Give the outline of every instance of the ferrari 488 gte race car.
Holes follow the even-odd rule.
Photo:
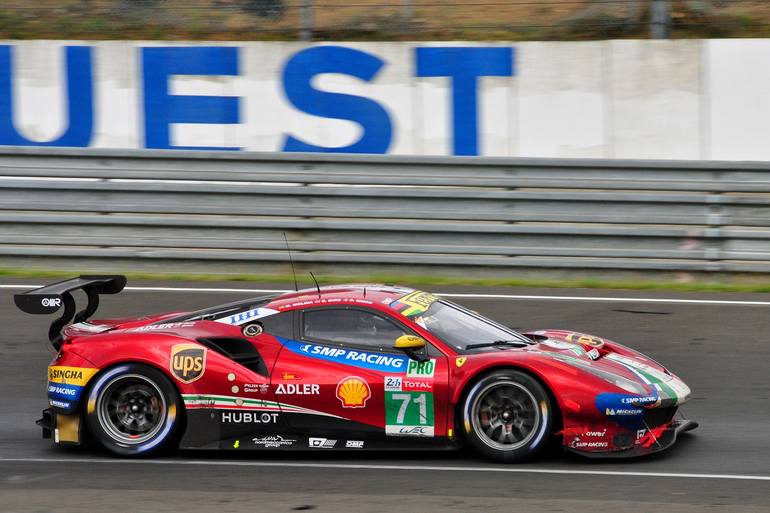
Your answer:
[[[176,312],[133,318],[87,321],[98,307],[99,295],[119,293],[127,283],[124,276],[82,276],[14,296],[17,307],[31,314],[64,313],[52,323],[48,336],[58,353],[48,369],[48,407],[39,423],[45,436],[60,444],[97,443],[114,453],[127,456],[149,454],[164,449],[295,450],[337,450],[458,448],[467,445],[489,458],[510,462],[533,456],[551,440],[559,440],[565,449],[586,456],[640,456],[671,447],[679,433],[696,427],[695,422],[673,419],[678,407],[690,397],[690,388],[660,364],[620,344],[589,335],[559,330],[543,330],[519,333],[431,293],[389,285],[338,285],[247,299],[194,312]],[[88,305],[78,313],[71,292],[81,289],[87,295]]]

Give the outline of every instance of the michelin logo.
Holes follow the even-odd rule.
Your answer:
[[[622,416],[633,415],[641,415],[644,411],[640,409],[635,409],[621,408],[617,409],[611,408],[605,408],[605,416],[614,416],[618,415]]]
[[[372,353],[335,347],[331,347],[313,344],[305,344],[285,339],[281,339],[287,349],[301,355],[324,360],[382,372],[405,372],[408,360],[407,356]]]

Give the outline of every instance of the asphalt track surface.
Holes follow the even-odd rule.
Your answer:
[[[38,284],[40,280],[0,281],[0,512],[78,512],[212,511],[427,512],[439,511],[530,512],[563,511],[770,512],[770,296],[758,294],[696,294],[629,291],[437,288],[438,292],[511,295],[532,297],[467,297],[454,299],[514,328],[570,328],[627,343],[664,363],[691,386],[694,398],[682,409],[686,416],[700,422],[700,429],[682,436],[672,450],[639,460],[588,460],[555,451],[531,463],[506,466],[487,462],[467,452],[400,452],[347,454],[321,453],[229,453],[187,452],[155,460],[119,461],[97,451],[55,449],[34,424],[45,404],[45,369],[50,357],[44,345],[49,318],[28,316],[15,309],[9,284]],[[128,290],[117,296],[104,296],[97,318],[196,308],[260,294],[216,291]],[[274,284],[134,283],[130,285],[205,288],[283,288]],[[580,296],[587,299],[547,299],[555,296]]]

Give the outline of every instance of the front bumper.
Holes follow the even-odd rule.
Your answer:
[[[592,458],[630,458],[644,456],[664,451],[673,445],[679,434],[692,430],[698,427],[698,423],[691,420],[674,420],[669,423],[659,427],[649,430],[645,436],[630,446],[624,447],[612,448],[606,451],[591,451],[581,450],[575,447],[565,446],[568,451],[584,456]]]

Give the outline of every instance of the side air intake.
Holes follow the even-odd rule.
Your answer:
[[[219,337],[215,338],[204,338],[196,339],[199,343],[249,369],[256,373],[267,377],[268,373],[267,366],[256,348],[247,340],[238,338]]]

